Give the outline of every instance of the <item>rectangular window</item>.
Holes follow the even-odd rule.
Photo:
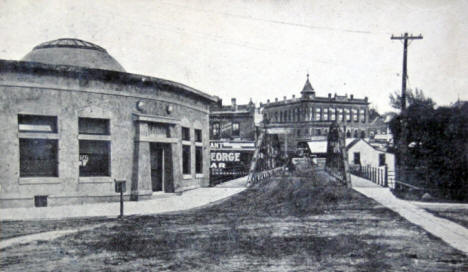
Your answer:
[[[364,109],[360,109],[360,118],[362,123],[365,123],[366,122],[366,118],[365,111]]]
[[[232,136],[239,136],[240,134],[239,123],[237,122],[233,122],[232,125]]]
[[[198,142],[202,142],[202,130],[198,129],[195,129],[195,141]]]
[[[46,195],[42,196],[44,195],[38,195],[34,196],[34,201],[35,207],[47,207],[47,200],[48,196]]]
[[[195,158],[195,162],[196,174],[201,174],[203,171],[203,151],[202,153],[203,148],[201,147],[196,147],[195,152],[196,150]]]
[[[190,149],[191,147],[187,145],[183,145],[182,148],[183,170],[183,174],[191,174],[191,170],[190,161],[191,154]]]
[[[323,120],[328,121],[328,108],[324,108],[326,109],[323,109]]]
[[[338,108],[337,110],[338,116],[337,120],[338,122],[342,122],[343,120],[343,110],[342,108]]]
[[[359,118],[358,120],[358,113],[357,109],[352,109],[353,120],[354,122],[358,122]]]
[[[186,141],[190,141],[190,129],[186,127],[182,127],[182,140]]]
[[[81,177],[104,176],[110,176],[110,156],[111,152],[110,147],[110,141],[83,140],[79,140],[79,159],[80,165],[79,170],[79,174]]]
[[[358,165],[362,164],[360,162],[360,152],[354,152],[354,156],[353,161],[354,164]]]
[[[379,154],[379,166],[384,166],[386,164],[385,159],[385,155],[386,154],[383,153]]]
[[[40,139],[19,139],[20,147],[20,177],[58,177],[58,140]]]
[[[110,135],[110,132],[109,119],[87,118],[79,118],[79,134],[100,135]]]
[[[32,115],[18,114],[18,130],[21,132],[29,132],[50,133],[57,133],[57,116],[46,116]]]
[[[345,112],[346,120],[346,121],[350,122],[351,120],[350,110],[349,109],[345,109],[344,112]]]
[[[335,121],[336,119],[335,110],[334,108],[330,108],[329,110],[330,118],[331,121]]]
[[[219,137],[220,128],[220,124],[218,122],[214,122],[212,125],[212,135],[214,139],[215,137],[215,139]]]
[[[321,119],[321,110],[320,108],[316,108],[315,120],[318,121],[322,120]]]

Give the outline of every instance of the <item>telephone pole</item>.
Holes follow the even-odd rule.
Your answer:
[[[403,40],[403,62],[402,81],[401,104],[401,115],[400,124],[401,128],[400,139],[398,145],[398,150],[399,156],[397,156],[397,163],[399,170],[398,180],[405,182],[407,181],[406,175],[407,167],[408,139],[407,140],[408,133],[408,129],[406,109],[406,92],[407,70],[407,59],[408,41],[411,40],[423,39],[423,36],[421,34],[418,36],[408,35],[408,33],[404,33],[404,35],[398,36],[391,35],[391,40]]]
[[[401,104],[401,108],[402,114],[406,109],[406,91],[407,69],[407,58],[408,40],[424,39],[423,38],[421,34],[418,36],[408,35],[408,33],[403,34],[405,35],[397,36],[391,36],[392,41],[393,40],[403,40],[403,62],[402,83]]]

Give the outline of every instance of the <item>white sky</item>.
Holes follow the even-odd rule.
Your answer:
[[[326,96],[330,93],[353,94],[357,97],[367,96],[380,112],[390,111],[388,94],[401,88],[401,76],[403,47],[400,41],[390,41],[391,34],[411,33],[416,35],[423,33],[424,39],[411,42],[408,60],[409,88],[420,88],[439,105],[446,105],[459,99],[468,100],[468,1],[445,0],[367,1],[300,1],[274,0],[268,1],[212,0],[119,1],[113,0],[95,1],[46,1],[0,0],[0,58],[19,60],[37,44],[54,39],[67,37],[83,39],[102,46],[130,72],[174,80],[222,98],[225,104],[229,104],[231,97],[236,97],[239,103],[247,103],[250,97],[258,103],[299,94],[309,71],[311,83],[319,96]]]

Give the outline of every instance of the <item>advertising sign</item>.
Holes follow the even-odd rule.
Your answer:
[[[228,144],[212,143],[211,147],[210,162],[210,183],[213,185],[229,180],[248,175],[250,164],[254,151],[253,146],[242,146],[239,144],[234,144],[230,143]]]

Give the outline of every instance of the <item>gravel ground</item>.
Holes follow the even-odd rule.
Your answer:
[[[315,171],[311,173],[272,179],[255,186],[222,203],[205,208],[173,214],[128,217],[114,225],[106,225],[99,228],[70,235],[51,241],[41,241],[0,250],[0,271],[207,271],[468,271],[468,258],[458,251],[370,199],[337,184],[322,171]]]

